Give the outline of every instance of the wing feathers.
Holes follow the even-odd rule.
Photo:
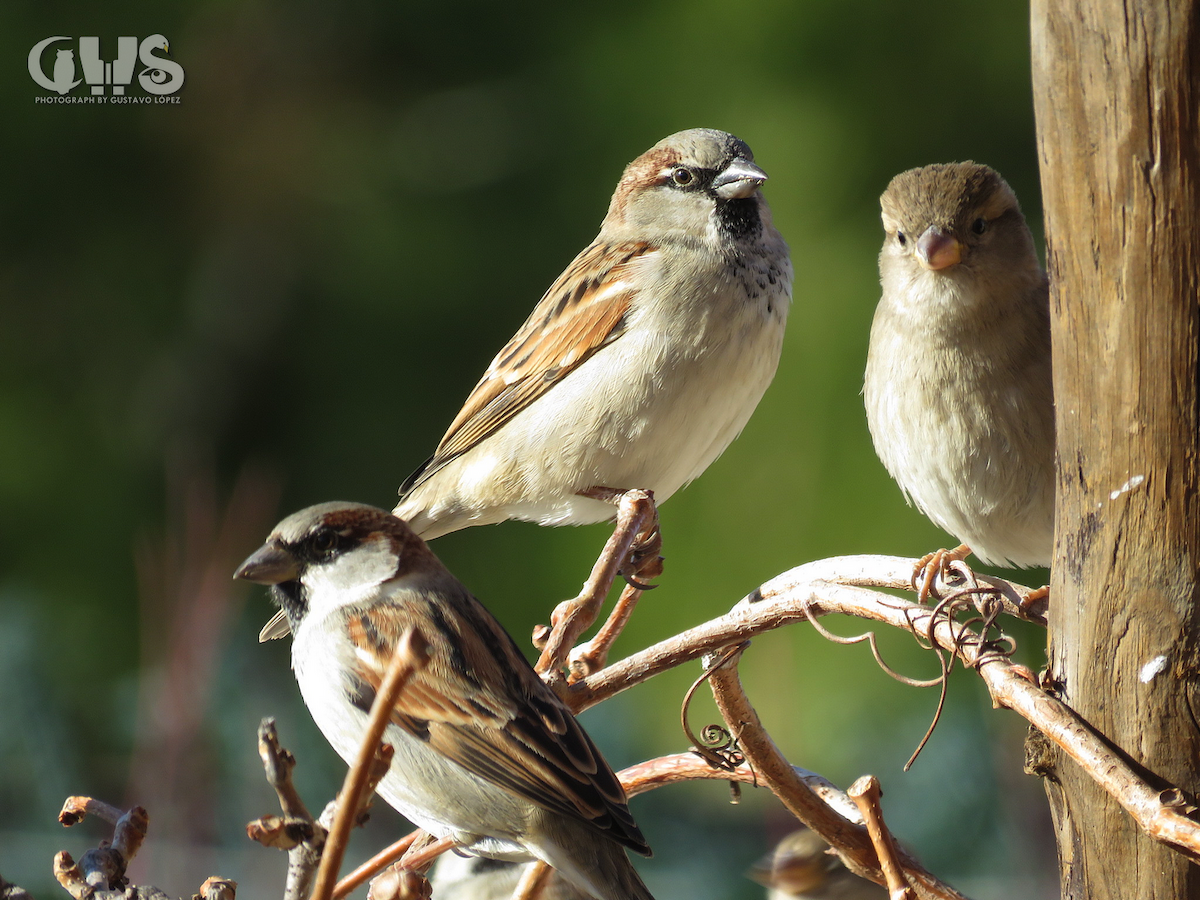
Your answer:
[[[451,424],[433,456],[404,483],[404,494],[504,425],[602,347],[620,337],[635,292],[628,275],[632,262],[654,251],[646,243],[632,242],[615,245],[594,243],[584,250],[555,282],[510,342],[499,352]]]
[[[420,623],[431,650],[429,663],[410,680],[396,705],[391,721],[476,775],[548,809],[579,819],[639,853],[650,851],[629,812],[620,782],[559,698],[538,678],[513,642],[491,615],[464,590],[439,594],[427,589],[394,592],[394,601],[350,617],[347,634],[356,649],[355,704],[368,709],[385,674],[391,652],[407,625]]]

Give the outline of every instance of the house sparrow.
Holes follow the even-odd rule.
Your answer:
[[[431,458],[403,484],[396,513],[426,540],[469,526],[521,519],[546,525],[589,524],[612,519],[614,504],[580,494],[594,488],[650,490],[659,503],[700,474],[740,433],[775,374],[791,297],[792,271],[788,250],[758,189],[767,178],[747,145],[729,133],[693,128],[665,138],[626,167],[596,239],[574,259],[489,367],[450,426]]]
[[[792,267],[787,246],[772,224],[770,209],[758,189],[767,178],[747,145],[732,135],[711,129],[691,129],[665,138],[626,167],[596,239],[566,268],[477,384],[429,460],[403,483],[395,513],[426,541],[472,525],[492,524],[515,518],[547,525],[590,524],[613,519],[614,503],[582,494],[617,494],[629,489],[649,490],[659,504],[702,472],[740,433],[775,374],[791,299]],[[261,630],[261,641],[284,636],[288,627],[279,613]]]
[[[602,900],[653,900],[625,854],[625,847],[649,856],[649,848],[630,814],[620,782],[563,702],[544,684],[494,617],[465,589],[403,521],[382,510],[360,504],[328,503],[305,509],[283,520],[259,549],[240,566],[235,577],[273,586],[271,596],[286,614],[293,635],[292,662],[302,696],[317,725],[335,749],[349,763],[357,754],[370,707],[400,637],[414,625],[429,646],[429,662],[410,679],[396,704],[384,739],[395,748],[392,768],[378,785],[378,793],[413,823],[437,837],[451,836],[473,854],[504,859],[542,859],[587,895]]]
[[[453,853],[445,853],[438,859],[431,872],[432,900],[510,900],[529,864],[478,857],[461,857]],[[549,880],[539,893],[539,900],[588,900],[588,896],[551,871]]]
[[[784,837],[768,855],[761,860],[747,873],[749,877],[768,888],[768,900],[885,900],[889,894],[886,889],[849,871],[837,856],[829,853],[829,844],[809,829],[803,828]]]
[[[880,199],[886,236],[880,256],[882,295],[872,325],[864,388],[867,417],[876,452],[908,500],[985,562],[994,565],[1048,566],[1053,544],[1055,444],[1047,277],[1039,266],[1033,241],[1013,191],[995,170],[969,162],[922,167],[895,176]]]

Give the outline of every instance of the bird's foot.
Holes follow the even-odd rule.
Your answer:
[[[651,497],[649,508],[649,520],[636,536],[624,564],[619,573],[628,585],[642,591],[650,590],[657,586],[648,582],[662,574],[663,567],[662,548],[662,540],[656,508]]]
[[[558,605],[553,612],[549,631],[543,628],[535,629],[535,643],[542,643],[542,652],[535,669],[552,687],[561,682],[563,668],[569,661],[573,681],[603,667],[609,648],[624,626],[640,593],[650,587],[645,581],[661,573],[661,536],[652,492],[636,489],[623,491],[602,487],[593,487],[579,494],[618,505],[617,524],[579,595]],[[628,584],[609,619],[593,640],[572,654],[571,649],[582,633],[594,623],[617,575],[624,577]]]
[[[1019,605],[1021,612],[1032,618],[1039,619],[1044,619],[1049,610],[1050,590],[1048,584],[1032,591],[1020,600]]]
[[[952,574],[951,566],[956,563],[962,563],[972,552],[966,544],[962,544],[951,550],[943,548],[924,556],[915,564],[910,584],[918,594],[918,603],[926,603],[939,577],[947,577]]]

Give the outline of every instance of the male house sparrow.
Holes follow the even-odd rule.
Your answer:
[[[573,260],[489,367],[446,432],[432,457],[404,483],[396,513],[426,540],[469,526],[519,519],[547,525],[589,524],[613,518],[613,504],[581,494],[594,488],[650,490],[660,503],[702,472],[741,431],[775,374],[791,297],[792,269],[788,251],[759,189],[767,177],[744,142],[720,130],[694,129],[670,135],[629,164],[618,184],[597,238]]]
[[[302,696],[319,728],[344,760],[355,759],[371,704],[400,637],[414,625],[429,646],[429,662],[410,679],[396,704],[384,738],[395,750],[392,765],[377,792],[410,821],[436,836],[452,836],[474,854],[509,859],[542,859],[589,896],[602,900],[653,900],[624,853],[626,847],[649,856],[649,848],[630,814],[620,782],[562,701],[540,680],[504,629],[443,565],[403,521],[382,510],[359,504],[325,503],[284,518],[261,547],[238,568],[235,577],[273,586],[272,599],[285,611],[293,635],[292,662]]]
[[[773,226],[769,207],[758,189],[768,176],[755,164],[750,147],[732,135],[711,129],[692,129],[668,136],[626,167],[596,239],[566,268],[477,384],[430,459],[405,481],[395,513],[426,541],[472,525],[492,524],[515,518],[547,525],[590,524],[614,518],[614,504],[582,494],[611,494],[631,489],[650,490],[659,504],[703,471],[742,430],[775,374],[791,299],[792,267],[787,246]],[[286,622],[280,612],[262,629],[261,641],[286,635]]]
[[[868,422],[876,452],[909,501],[988,564],[1024,566],[1049,565],[1052,554],[1054,515],[1054,424],[1047,278],[1039,265],[1029,229],[1010,186],[990,167],[969,162],[922,167],[896,175],[880,199],[886,235],[880,256],[882,294],[872,326],[864,389]]]
[[[829,853],[829,844],[809,829],[803,828],[786,835],[768,855],[751,868],[748,876],[768,888],[768,900],[885,900],[888,895],[886,889],[849,871],[837,856]]]

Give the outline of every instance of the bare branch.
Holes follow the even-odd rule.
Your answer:
[[[563,688],[563,670],[567,663],[570,652],[584,631],[595,622],[602,604],[622,566],[627,562],[636,537],[656,521],[657,515],[652,497],[647,491],[631,490],[619,494],[617,524],[578,597],[559,603],[551,617],[551,629],[548,635],[541,628],[537,631],[539,643],[544,640],[544,647],[535,669],[551,687],[560,692]],[[619,629],[608,629],[608,640],[614,640]]]
[[[877,883],[885,882],[867,827],[841,815],[821,800],[797,775],[766,731],[742,688],[737,670],[738,653],[713,671],[710,682],[717,705],[752,769],[794,815],[829,843],[852,871]],[[944,900],[965,900],[964,896],[932,875],[907,854],[902,853],[900,859],[902,867],[921,898]]]
[[[689,752],[661,757],[628,767],[617,774],[628,796],[633,796],[668,785],[690,780],[709,780],[732,781],[745,784],[757,785],[759,780],[754,770],[746,763],[731,770],[713,768],[700,754]],[[801,781],[827,805],[851,821],[861,824],[856,807],[846,794],[822,776],[798,767],[791,767],[795,777]]]
[[[357,760],[347,774],[334,821],[320,864],[311,900],[330,900],[353,822],[358,818],[361,802],[374,771],[376,783],[386,769],[373,762],[380,748],[380,743],[391,716],[396,701],[413,675],[429,661],[429,647],[418,631],[410,628],[401,638],[373,703]]]
[[[88,815],[97,817],[111,825],[116,825],[125,814],[121,809],[94,798],[83,796],[72,796],[67,798],[58,817],[59,822],[65,827],[70,827],[80,823]]]
[[[294,756],[280,744],[273,719],[267,718],[260,724],[258,747],[268,782],[276,791],[284,816],[266,816],[247,824],[247,836],[265,846],[288,850],[288,865],[284,894],[285,900],[302,900],[307,897],[326,842],[327,828],[312,817],[292,782],[292,772],[296,764]]]
[[[864,819],[883,872],[891,900],[915,900],[913,891],[904,876],[903,868],[897,856],[897,850],[894,838],[884,822],[881,804],[882,790],[877,778],[872,775],[865,775],[856,780],[847,793],[855,803]]]
[[[538,900],[549,880],[550,868],[543,862],[539,860],[529,866],[522,875],[512,896],[512,900]]]
[[[264,766],[268,782],[276,792],[285,816],[294,817],[310,823],[314,820],[292,782],[292,772],[296,764],[295,758],[279,741],[274,719],[263,719],[259,729],[259,754]]]
[[[60,851],[54,858],[53,872],[60,885],[77,900],[168,900],[167,895],[156,887],[130,885],[126,878],[126,870],[138,852],[147,834],[149,823],[148,813],[141,807],[134,807],[123,813],[115,807],[93,798],[76,796],[68,798],[59,817],[65,828],[80,823],[86,815],[94,815],[114,825],[113,841],[102,841],[99,846],[86,851],[77,863],[67,851]],[[7,885],[18,893],[0,892],[0,897],[19,898],[25,892]],[[213,900],[233,900],[233,893]],[[0,888],[6,886],[0,878]]]
[[[972,632],[944,617],[936,619],[932,609],[866,588],[907,589],[913,566],[910,559],[866,555],[826,559],[797,567],[763,584],[726,614],[638,652],[565,690],[563,699],[577,712],[677,665],[785,625],[834,612],[880,622],[917,635],[929,635],[936,644],[979,672],[997,705],[1019,713],[1071,757],[1132,816],[1151,837],[1170,844],[1200,862],[1200,826],[1189,818],[1190,806],[1183,793],[1169,785],[1151,785],[1125,758],[1063,703],[1032,682],[1029,670],[981,647]],[[1002,591],[1005,609],[1031,619],[1019,606],[1034,590],[995,578],[975,576],[981,584]]]
[[[334,900],[339,900],[404,856],[416,840],[426,833],[419,829],[412,832],[378,853],[341,879],[336,886],[333,893]]]
[[[591,640],[577,646],[569,654],[570,681],[576,681],[601,669],[606,665],[609,650],[627,624],[644,590],[631,584],[625,587],[607,619]],[[657,561],[657,571],[651,578],[661,573],[661,561]]]

